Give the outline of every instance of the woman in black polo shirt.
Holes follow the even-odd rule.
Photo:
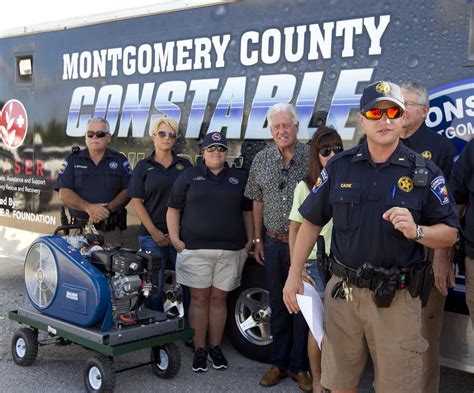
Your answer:
[[[228,167],[226,163],[227,153],[227,143],[225,137],[218,132],[206,134],[203,144],[203,160],[194,168],[187,169],[175,182],[168,203],[167,222],[171,240],[178,252],[176,267],[177,281],[191,288],[191,301],[189,309],[189,324],[195,331],[194,342],[196,350],[193,365],[193,371],[207,371],[207,355],[212,359],[214,369],[226,369],[228,364],[220,348],[226,317],[226,301],[227,293],[239,286],[243,268],[248,252],[252,246],[253,232],[251,201],[244,197],[244,193],[247,177],[242,170]],[[209,339],[209,353],[206,344],[206,335]]]
[[[140,161],[134,168],[128,190],[128,195],[132,200],[133,207],[141,222],[139,238],[140,248],[144,251],[155,253],[161,256],[162,264],[160,271],[153,276],[153,283],[158,286],[153,290],[148,302],[148,307],[163,312],[163,289],[166,264],[169,259],[174,266],[176,258],[176,251],[170,241],[166,224],[166,204],[174,182],[184,169],[192,165],[189,161],[176,155],[173,150],[177,138],[178,126],[176,122],[169,118],[161,118],[154,122],[151,128],[151,136],[155,149],[150,156]]]

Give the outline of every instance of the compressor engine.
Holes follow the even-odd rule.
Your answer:
[[[151,282],[152,272],[160,268],[161,262],[159,256],[129,250],[102,248],[100,236],[93,234],[70,236],[45,236],[38,238],[29,248],[25,262],[25,282],[27,294],[33,306],[41,313],[82,326],[101,325],[102,331],[106,331],[113,327],[140,322],[137,311],[151,292],[153,286]]]

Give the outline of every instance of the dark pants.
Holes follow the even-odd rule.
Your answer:
[[[301,312],[297,314],[289,314],[287,309],[283,301],[283,288],[288,275],[290,261],[288,244],[276,239],[266,236],[264,244],[265,267],[265,279],[266,287],[269,292],[271,312],[271,332],[273,337],[272,354],[272,363],[277,367],[284,369],[288,369],[294,373],[308,369],[307,345],[308,327]]]
[[[170,261],[173,268],[175,267],[176,257],[177,253],[173,246],[160,246],[155,242],[151,236],[147,236],[139,235],[139,241],[141,250],[157,254],[161,256],[162,265],[159,271],[152,275],[152,281],[154,285],[157,285],[157,289],[153,290],[149,298],[148,307],[157,311],[163,311],[163,295],[165,272],[167,266],[167,262]],[[185,319],[187,320],[187,315],[190,296],[188,287],[182,286],[183,292],[183,303],[185,315]]]

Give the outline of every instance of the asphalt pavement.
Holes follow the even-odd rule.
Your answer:
[[[10,352],[11,338],[15,330],[19,328],[19,324],[8,320],[7,315],[9,311],[28,304],[23,285],[23,263],[0,258],[0,392],[83,392],[84,388],[82,375],[84,364],[93,353],[75,345],[62,346],[52,345],[40,347],[37,361],[30,367],[19,367],[14,363]],[[117,374],[115,392],[151,391],[176,392],[300,392],[296,385],[289,377],[276,386],[269,388],[260,387],[258,382],[262,374],[268,369],[268,365],[243,358],[225,339],[223,349],[229,361],[229,368],[225,370],[214,370],[209,364],[209,372],[195,374],[191,369],[193,355],[192,351],[181,343],[178,343],[182,359],[180,371],[174,379],[166,380],[156,377],[149,366],[143,367]],[[474,393],[474,374],[467,373],[442,367],[440,393]],[[114,361],[114,369],[120,369],[149,360],[149,350],[144,350],[117,357]],[[360,393],[373,392],[371,385],[373,374],[370,365],[364,374],[361,384]]]

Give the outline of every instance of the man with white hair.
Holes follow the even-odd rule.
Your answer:
[[[111,136],[108,120],[96,116],[88,121],[85,136],[86,148],[82,150],[75,146],[71,155],[64,161],[60,170],[55,188],[59,193],[59,198],[69,209],[73,223],[84,225],[89,222],[95,225],[100,234],[104,236],[106,244],[110,246],[121,246],[123,242],[122,231],[125,227],[126,212],[124,208],[129,201],[127,191],[131,173],[130,165],[124,155],[108,148],[111,141]]]
[[[252,163],[245,193],[246,197],[253,200],[253,214],[255,230],[255,259],[265,267],[265,279],[270,298],[271,316],[271,330],[273,338],[272,355],[273,367],[263,375],[260,381],[261,386],[273,386],[290,374],[302,390],[311,391],[312,383],[308,370],[307,347],[307,326],[301,313],[296,315],[289,314],[283,302],[282,292],[288,273],[290,262],[288,239],[289,214],[292,206],[294,189],[300,180],[306,175],[308,170],[309,146],[298,142],[297,137],[299,122],[294,108],[291,104],[282,103],[272,106],[267,113],[267,120],[275,144],[258,153]]]

